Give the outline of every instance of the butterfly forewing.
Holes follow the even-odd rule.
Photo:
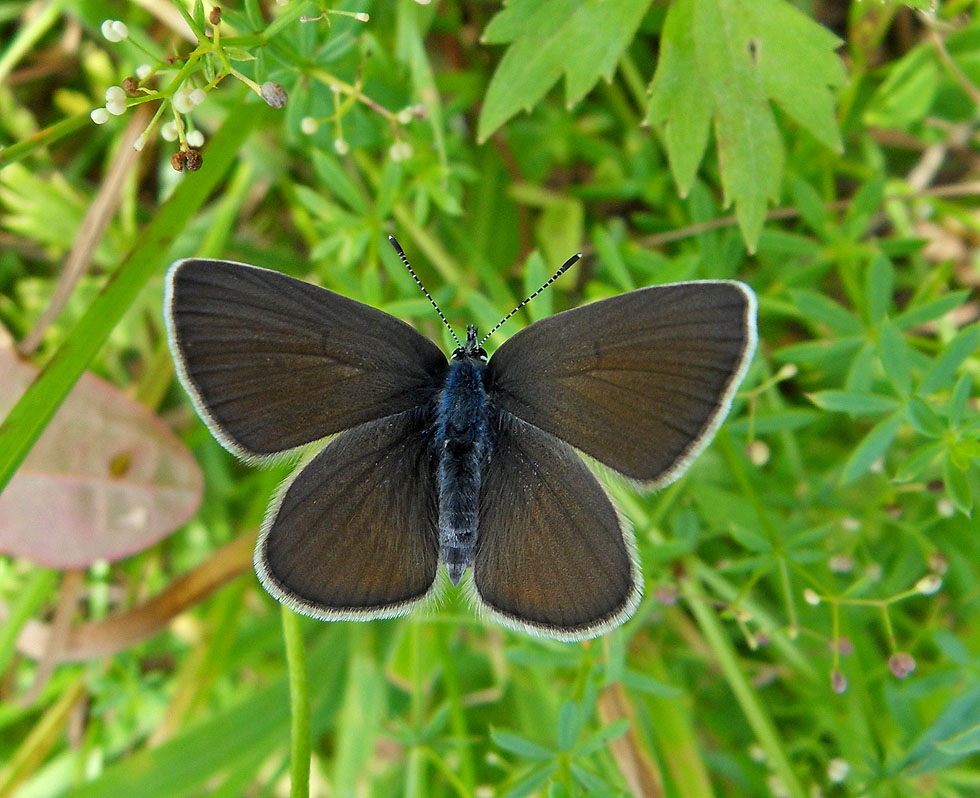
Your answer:
[[[709,440],[726,413],[755,347],[755,298],[750,288],[738,282],[706,281],[649,287],[560,313],[536,323],[503,342],[488,365],[491,398],[495,405],[558,437],[624,475],[656,487],[676,479]]]
[[[384,617],[406,613],[432,588],[438,564],[437,503],[429,456],[428,422],[424,411],[411,411],[365,424],[339,435],[292,479],[272,508],[255,553],[256,570],[265,587],[278,599],[300,612],[325,619]]]
[[[270,270],[224,261],[194,259],[177,262],[168,273],[166,311],[170,341],[180,377],[203,417],[222,444],[242,457],[260,457],[287,451],[367,421],[395,414],[427,403],[440,386],[447,360],[436,346],[405,323],[385,313],[313,285]]]
[[[493,452],[483,477],[473,582],[479,601],[502,623],[532,632],[565,639],[590,638],[621,622],[633,612],[641,594],[641,578],[634,560],[633,542],[606,493],[572,447],[505,412],[496,411],[491,418]]]

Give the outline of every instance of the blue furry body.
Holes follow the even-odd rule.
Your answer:
[[[488,400],[483,380],[487,360],[473,357],[453,357],[448,366],[444,385],[438,399],[433,442],[436,448],[436,478],[438,493],[440,559],[447,565],[451,582],[457,585],[472,560],[476,543],[482,467],[489,453],[488,424]]]

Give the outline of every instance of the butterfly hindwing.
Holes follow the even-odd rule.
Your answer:
[[[633,612],[641,594],[641,577],[635,561],[632,538],[608,497],[579,455],[567,444],[505,412],[491,413],[492,454],[483,475],[473,581],[478,601],[502,623],[531,632],[564,639],[590,638],[620,623]]]
[[[488,384],[495,405],[558,437],[620,473],[654,488],[678,478],[709,439],[725,416],[755,347],[755,296],[749,287],[735,281],[704,281],[649,287],[566,311],[537,322],[505,341],[490,359]]]
[[[361,425],[338,435],[290,481],[272,507],[255,552],[255,568],[267,591],[297,611],[323,619],[362,619],[406,614],[432,587],[438,568],[437,503],[430,461],[428,423],[424,411],[415,410]]]
[[[167,275],[165,310],[169,337],[179,376],[211,430],[224,446],[241,457],[261,457],[281,453],[367,421],[402,412],[428,402],[439,387],[447,362],[440,349],[408,325],[386,313],[274,271],[226,261],[191,258],[174,264]]]

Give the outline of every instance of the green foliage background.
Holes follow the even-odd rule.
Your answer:
[[[634,620],[595,642],[563,645],[485,626],[455,594],[427,614],[365,625],[286,619],[247,573],[182,613],[151,639],[101,658],[58,666],[37,697],[23,701],[39,666],[18,652],[18,633],[57,605],[59,577],[22,559],[0,558],[0,596],[9,611],[0,635],[0,796],[256,796],[288,793],[291,713],[285,645],[306,650],[313,795],[972,796],[980,790],[980,553],[974,510],[980,488],[977,111],[980,100],[980,24],[974,2],[790,3],[785,0],[512,0],[504,6],[482,2],[229,3],[217,40],[204,7],[55,0],[44,5],[0,1],[0,320],[21,340],[44,309],[135,109],[98,127],[88,117],[106,91],[147,63],[161,70],[129,104],[160,111],[85,274],[33,357],[47,368],[0,427],[0,483],[5,485],[84,368],[96,370],[160,413],[183,436],[205,471],[206,495],[196,519],[141,555],[88,569],[75,623],[101,619],[147,599],[238,536],[253,534],[285,469],[255,470],[235,462],[207,433],[174,380],[159,309],[165,265],[189,254],[242,260],[311,280],[410,321],[449,349],[448,336],[384,240],[394,232],[452,323],[487,329],[576,250],[588,256],[497,336],[558,310],[645,285],[697,278],[743,278],[759,293],[760,348],[727,425],[682,481],[653,496],[610,486],[635,527],[648,591]],[[201,171],[177,174],[169,163],[178,146],[159,137],[176,91],[189,82],[208,91],[189,119],[206,137]],[[249,86],[278,81],[290,99],[274,111]],[[131,35],[114,45],[99,35],[101,21],[122,14]],[[294,772],[302,773],[306,739],[294,715]],[[370,12],[369,22],[332,11]]]

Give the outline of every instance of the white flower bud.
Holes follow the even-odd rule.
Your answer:
[[[125,102],[127,98],[126,93],[122,87],[114,85],[107,88],[105,95],[106,102]]]
[[[314,118],[307,116],[302,119],[300,125],[301,132],[307,135],[314,135],[317,131],[319,126],[317,122]]]
[[[169,142],[177,141],[178,133],[176,124],[174,121],[170,121],[162,125],[161,130],[161,135],[163,139]]]
[[[397,141],[389,148],[389,155],[392,160],[396,162],[400,162],[406,160],[411,156],[413,151],[411,145],[405,141]]]
[[[811,606],[818,606],[821,602],[820,596],[813,590],[807,587],[803,592],[803,597],[806,603]]]
[[[840,757],[835,757],[829,761],[827,769],[827,777],[829,782],[836,784],[844,782],[848,775],[850,770],[848,761]]]
[[[127,108],[125,101],[109,100],[106,104],[106,108],[111,115],[120,116],[126,112]]]
[[[190,113],[194,106],[190,99],[191,91],[185,86],[181,86],[174,94],[172,102],[175,110],[179,113],[186,114]]]
[[[143,149],[146,143],[146,136],[144,132],[134,141],[133,145],[133,149],[139,152]]]
[[[204,134],[199,130],[192,130],[187,133],[186,139],[187,143],[191,148],[197,149],[204,145]]]
[[[101,24],[100,29],[101,33],[106,40],[114,43],[121,40],[117,32],[114,27],[114,20],[106,19]]]
[[[142,81],[144,80],[152,73],[153,69],[149,64],[142,64],[137,67],[136,71],[136,75],[139,80]]]
[[[924,595],[932,595],[939,591],[942,586],[943,582],[942,578],[937,574],[932,573],[926,575],[916,582],[915,589],[920,593]]]
[[[207,96],[205,90],[198,88],[191,91],[188,99],[193,106],[201,105],[205,100]]]
[[[349,144],[345,139],[341,138],[336,138],[333,143],[334,148],[338,155],[346,155],[349,151]]]
[[[128,38],[128,27],[122,21],[116,20],[111,23],[111,28],[116,37],[119,37],[114,41],[121,41]]]

